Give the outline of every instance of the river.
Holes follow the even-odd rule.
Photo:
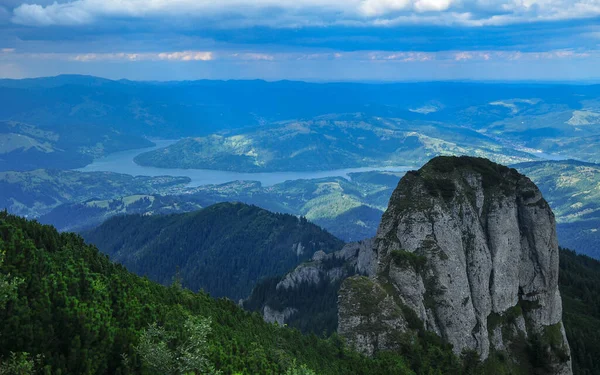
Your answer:
[[[185,176],[191,179],[190,187],[213,184],[221,184],[237,180],[258,181],[264,186],[269,186],[291,180],[306,179],[311,179],[340,176],[348,179],[350,173],[357,172],[375,171],[373,170],[404,172],[415,168],[405,166],[373,168],[353,168],[325,171],[303,172],[279,172],[257,173],[244,173],[228,171],[197,169],[161,168],[141,166],[134,162],[134,157],[142,153],[169,146],[178,140],[153,140],[156,146],[113,153],[105,157],[96,160],[91,164],[83,168],[77,169],[77,171],[88,172],[105,171],[140,176]]]

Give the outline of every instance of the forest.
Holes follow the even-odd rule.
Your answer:
[[[460,358],[436,335],[421,330],[406,339],[406,344],[399,353],[380,352],[373,359],[361,356],[346,345],[338,335],[304,334],[297,329],[265,323],[259,314],[245,311],[228,299],[214,299],[204,292],[194,293],[175,281],[169,286],[163,286],[129,272],[75,234],[57,232],[54,228],[4,213],[0,213],[0,246],[2,257],[0,271],[0,318],[3,323],[0,328],[0,374],[181,374],[197,373],[254,374],[485,374],[497,363],[479,363],[473,353],[464,353]],[[599,372],[595,357],[599,350],[600,262],[567,250],[561,250],[561,288],[564,300],[566,329],[571,345],[575,374],[594,374]],[[157,367],[152,358],[163,358],[169,369]],[[195,337],[200,344],[189,346],[190,339]],[[176,358],[190,358],[184,364]]]
[[[263,278],[285,273],[299,263],[310,259],[316,251],[334,252],[342,248],[343,242],[305,219],[286,214],[276,214],[257,207],[239,203],[220,203],[192,213],[165,215],[136,215],[113,217],[96,229],[83,233],[83,237],[117,262],[124,265],[131,271],[139,275],[147,275],[150,280],[169,285],[175,276],[181,279],[183,286],[194,291],[201,289],[216,297],[228,297],[235,301],[247,297],[256,283]]]
[[[210,321],[210,334],[206,334],[206,345],[197,352],[215,370],[227,374],[410,374],[416,373],[445,374],[463,374],[462,362],[440,339],[430,339],[413,345],[408,359],[399,354],[382,353],[374,358],[363,357],[347,347],[338,335],[322,338],[314,334],[304,335],[298,330],[265,323],[259,314],[246,312],[227,299],[214,299],[205,293],[193,293],[176,282],[166,287],[130,273],[123,266],[113,263],[93,246],[87,245],[80,236],[70,233],[59,233],[54,228],[4,213],[0,213],[0,247],[3,253],[0,286],[7,297],[0,309],[0,353],[2,373],[37,374],[162,374],[147,361],[148,353],[140,350],[150,342],[155,342],[152,353],[176,352],[195,331],[194,327],[203,327]],[[179,366],[171,366],[173,374],[204,373],[199,368],[178,372]]]

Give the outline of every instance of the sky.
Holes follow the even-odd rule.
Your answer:
[[[241,79],[329,81],[523,80],[530,81],[569,81],[600,82],[600,0],[26,0],[0,0],[0,78],[22,78],[68,74],[87,74],[114,79],[151,80]]]

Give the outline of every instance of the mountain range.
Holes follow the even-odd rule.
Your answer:
[[[471,154],[486,157],[505,164],[536,159],[533,155],[503,146],[494,139],[463,126],[417,120],[408,120],[390,117],[366,116],[359,114],[346,115],[326,115],[303,121],[298,120],[266,125],[252,129],[245,129],[196,138],[186,138],[171,146],[138,155],[134,160],[140,165],[164,168],[184,168],[228,170],[248,172],[299,171],[330,170],[357,167],[412,166],[422,164],[434,156],[439,155]]]
[[[84,76],[59,76],[26,80],[0,80],[0,119],[5,121],[0,131],[4,144],[0,149],[4,170],[47,168],[66,168],[83,165],[110,151],[146,146],[144,137],[169,138],[189,137],[168,148],[138,157],[139,163],[162,167],[169,166],[251,171],[321,169],[353,166],[421,163],[438,154],[458,153],[489,157],[499,162],[505,163],[536,159],[539,150],[585,161],[599,162],[596,151],[600,134],[597,126],[600,121],[600,85],[516,84],[445,82],[384,84],[235,81],[146,82],[116,81]],[[28,163],[18,162],[24,157]]]

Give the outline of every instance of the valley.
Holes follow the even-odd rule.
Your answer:
[[[1,107],[0,146],[0,169],[7,171],[0,175],[1,206],[16,214],[36,218],[65,230],[86,230],[98,225],[113,215],[129,213],[150,214],[186,212],[220,202],[237,201],[253,204],[273,211],[303,216],[349,242],[373,236],[392,190],[406,170],[416,169],[436,155],[468,155],[484,157],[506,165],[514,164],[538,183],[558,216],[560,244],[597,256],[599,223],[595,218],[595,174],[587,173],[588,182],[572,179],[581,168],[560,161],[570,157],[585,162],[598,162],[600,121],[598,101],[600,86],[589,85],[428,83],[380,84],[320,84],[293,82],[173,82],[162,85],[149,82],[114,81],[84,76],[61,76],[27,81],[0,81],[0,98],[10,105]],[[251,94],[258,91],[266,95],[260,101]],[[461,97],[453,95],[459,89]]]
[[[374,170],[395,171],[406,171],[414,167],[408,166],[362,167],[325,170],[297,171],[254,172],[248,171],[242,172],[226,170],[194,168],[163,168],[141,165],[136,161],[140,156],[160,150],[166,149],[179,141],[174,140],[154,140],[155,146],[149,148],[132,150],[114,153],[102,158],[96,159],[91,164],[76,170],[82,172],[109,172],[139,176],[139,175],[157,177],[166,175],[180,177],[185,177],[191,179],[187,187],[192,188],[205,185],[219,185],[234,181],[254,181],[259,182],[264,186],[269,186],[293,180],[315,179],[338,176],[348,178],[349,174]]]
[[[56,225],[60,230],[77,231],[93,228],[112,216],[122,214],[162,214],[192,211],[219,202],[238,201],[256,205],[272,211],[302,216],[326,229],[344,241],[355,241],[372,237],[375,233],[390,196],[404,172],[350,172],[347,178],[339,177],[293,180],[266,186],[257,181],[237,181],[214,185],[190,186],[189,180],[183,177],[171,178],[159,177],[147,178],[148,182],[173,179],[173,184],[148,188],[139,185],[107,185],[99,181],[77,195],[72,194],[71,183],[65,184],[66,174],[60,174],[38,180],[36,188],[28,187],[32,180],[28,173],[15,173],[4,175],[4,181],[0,185],[13,195],[5,204],[12,211],[39,218],[41,222]],[[547,161],[515,165],[517,169],[530,177],[540,187],[557,216],[559,240],[562,246],[575,249],[594,257],[600,257],[597,249],[600,243],[599,222],[596,213],[600,208],[595,198],[598,193],[599,165],[569,161]],[[78,184],[90,184],[93,175],[70,173],[72,181],[82,180]],[[97,177],[112,176],[125,180],[125,175],[110,174],[106,172],[95,172]]]

